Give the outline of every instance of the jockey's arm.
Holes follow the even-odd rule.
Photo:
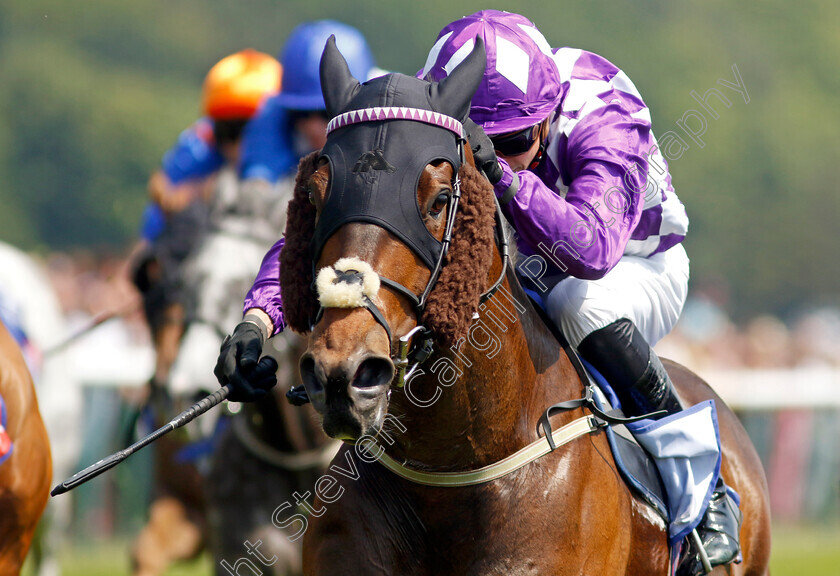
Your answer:
[[[618,104],[609,104],[576,125],[567,139],[560,132],[562,125],[552,124],[552,139],[560,139],[560,146],[549,146],[547,153],[552,155],[542,162],[550,162],[568,177],[569,185],[564,197],[550,188],[533,172],[526,170],[518,172],[519,190],[503,210],[521,238],[545,259],[549,251],[567,267],[570,274],[581,279],[596,279],[604,276],[620,259],[641,215],[645,194],[625,192],[625,175],[642,192],[646,188],[644,175],[634,171],[637,163],[642,163],[651,145],[650,126],[646,121],[635,119]],[[512,178],[511,168],[500,159],[505,174],[495,188],[498,197],[506,190]]]
[[[204,198],[211,187],[208,177],[216,173],[226,162],[224,157],[217,148],[213,140],[211,120],[202,118],[183,131],[174,145],[164,155],[160,169],[151,176],[148,185],[150,198],[165,211],[170,213],[182,210],[197,198]]]
[[[173,213],[181,211],[198,198],[207,199],[207,192],[212,189],[209,183],[209,177],[188,181],[174,186],[163,171],[156,171],[149,179],[148,188],[150,199],[159,206],[165,213]]]
[[[229,384],[232,388],[228,399],[238,401],[252,401],[261,399],[276,382],[277,363],[270,355],[262,356],[263,347],[267,339],[284,328],[279,280],[279,255],[284,243],[282,238],[266,253],[256,280],[245,298],[243,321],[238,324],[231,335],[223,342],[214,372],[221,385]]]
[[[281,237],[269,250],[264,257],[259,271],[252,286],[246,296],[243,307],[244,311],[243,317],[252,314],[257,316],[267,327],[266,338],[282,331],[285,327],[279,279],[279,256],[285,241]]]

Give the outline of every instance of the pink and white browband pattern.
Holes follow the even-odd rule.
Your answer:
[[[421,109],[405,107],[373,107],[346,112],[330,120],[327,126],[327,135],[333,131],[350,125],[364,122],[390,120],[408,120],[421,122],[433,125],[449,130],[460,138],[464,138],[463,125],[456,119],[440,113]]]

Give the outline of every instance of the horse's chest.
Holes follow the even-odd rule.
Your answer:
[[[588,525],[581,517],[581,504],[579,491],[543,483],[529,482],[521,480],[501,481],[479,487],[452,489],[433,489],[416,486],[402,486],[403,490],[387,490],[364,494],[348,494],[352,509],[338,510],[322,534],[330,534],[326,548],[340,553],[342,565],[346,565],[348,557],[358,562],[357,574],[398,574],[402,576],[457,576],[573,574],[611,574],[605,566],[591,566],[589,543],[595,532],[608,533],[600,521]],[[365,517],[363,531],[359,530],[359,516]],[[323,565],[336,567],[331,560]]]

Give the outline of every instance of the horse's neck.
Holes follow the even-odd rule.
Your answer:
[[[423,366],[424,373],[410,379],[404,391],[393,394],[391,413],[396,420],[387,424],[385,430],[396,442],[387,449],[395,458],[436,470],[458,470],[478,467],[497,461],[536,439],[536,425],[541,412],[551,404],[580,396],[581,384],[558,342],[544,325],[511,272],[500,290],[480,308],[479,318],[473,321],[468,337],[448,350],[438,350]]]

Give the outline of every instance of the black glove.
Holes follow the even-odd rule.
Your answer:
[[[232,335],[227,337],[222,345],[214,372],[221,385],[231,384],[231,392],[228,397],[229,401],[243,402],[256,401],[266,396],[268,392],[276,383],[277,362],[267,355],[260,360],[264,341],[263,332],[252,322],[243,322],[237,325]]]
[[[467,138],[470,144],[477,168],[482,171],[493,186],[500,181],[503,175],[503,170],[498,161],[492,142],[481,127],[468,118],[463,125],[467,134]]]

